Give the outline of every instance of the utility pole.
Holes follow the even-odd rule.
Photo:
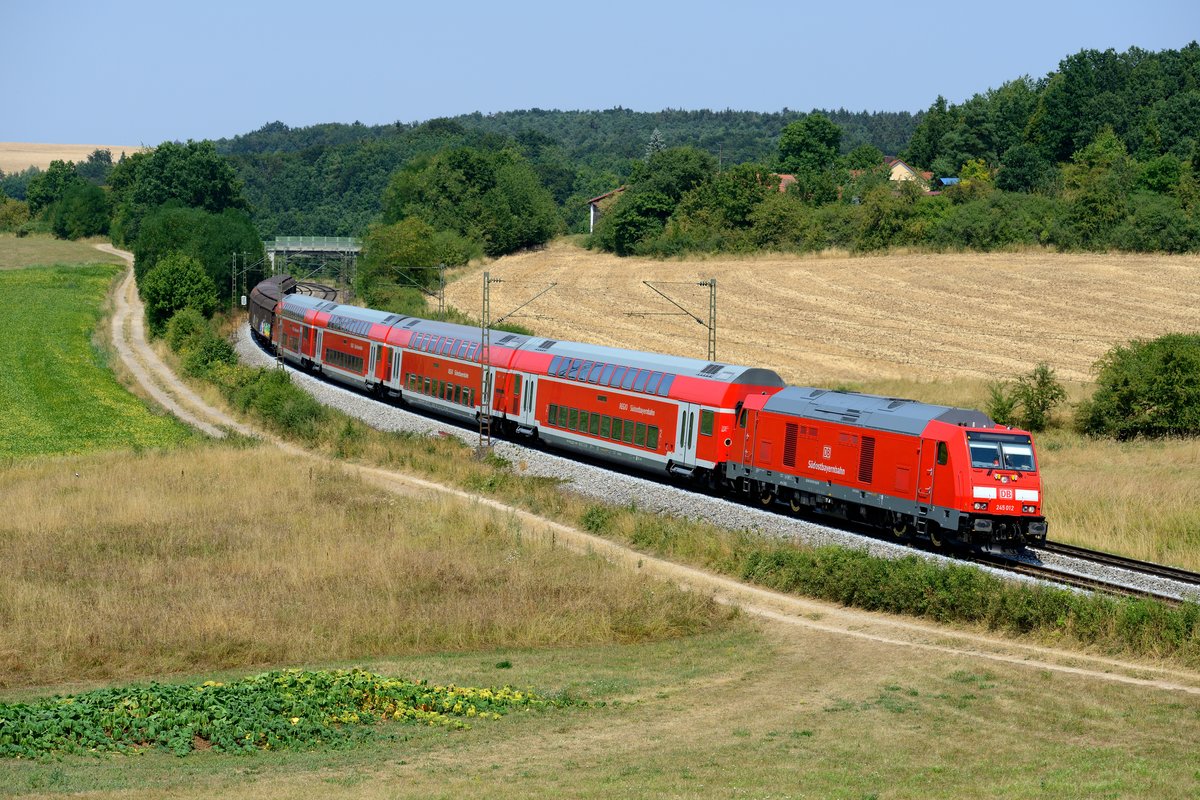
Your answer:
[[[715,363],[717,359],[717,348],[716,344],[717,326],[716,318],[717,308],[717,280],[713,278],[706,281],[702,281],[694,284],[686,282],[663,283],[662,285],[671,285],[688,286],[695,285],[709,288],[709,309],[707,322],[686,308],[649,281],[642,282],[681,311],[678,312],[625,312],[629,316],[674,315],[687,316],[706,328],[708,332],[708,360]]]
[[[484,278],[481,323],[481,341],[480,364],[481,369],[480,388],[481,392],[480,403],[479,438],[477,453],[481,458],[491,449],[491,433],[492,399],[494,378],[490,373],[491,362],[490,345],[491,329],[494,324],[499,324],[556,286],[558,282],[552,282],[516,308],[493,321],[491,315],[490,286],[494,283],[502,283],[502,279],[492,279],[489,272],[484,272]]]
[[[490,452],[492,446],[491,435],[491,426],[492,406],[490,366],[490,334],[491,328],[490,287],[492,283],[498,283],[502,280],[490,278],[490,273],[485,271],[483,278],[483,294],[481,319],[480,382],[480,404],[479,435],[476,455],[481,459]]]

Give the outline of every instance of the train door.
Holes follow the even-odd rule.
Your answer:
[[[401,350],[394,348],[389,348],[390,354],[390,362],[391,366],[390,381],[393,387],[397,390],[401,390],[400,382]]]
[[[377,376],[377,371],[380,365],[381,353],[381,345],[372,342],[367,373],[368,382]]]
[[[933,491],[935,480],[935,467],[938,457],[939,447],[945,449],[945,443],[922,438],[917,479],[916,509],[918,518],[924,518],[930,513],[933,501]]]
[[[688,466],[695,466],[696,460],[697,432],[699,412],[699,406],[691,403],[681,403],[678,410],[677,431],[674,460],[676,463]]]
[[[316,344],[314,350],[314,361],[318,363],[323,363],[323,351],[322,347],[323,343],[323,329],[317,331],[316,338]]]
[[[534,374],[518,376],[522,383],[517,402],[519,403],[517,417],[519,424],[531,428],[537,425],[535,401],[537,378]]]

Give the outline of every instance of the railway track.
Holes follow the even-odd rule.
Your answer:
[[[1191,587],[1200,596],[1200,573],[1166,565],[1135,559],[1069,544],[1048,541],[1037,549],[1043,552],[1087,561],[1137,574],[1171,581]]]
[[[1091,565],[1100,571],[1123,570],[1125,575],[1115,578],[1073,572],[1071,568],[1035,563],[1014,554],[956,551],[923,546],[918,542],[909,543],[914,550],[921,550],[1011,573],[1084,590],[1155,599],[1176,604],[1188,593],[1200,599],[1200,575],[1174,568],[1049,542],[1041,552],[1051,553]],[[382,401],[335,381],[330,381],[319,373],[304,373],[317,380],[391,407],[465,431],[475,430],[459,421],[432,415],[406,405]],[[837,530],[894,544],[890,537],[837,517],[815,516],[805,520]],[[664,476],[660,478],[646,473],[634,472],[590,459],[573,459],[607,471],[653,481],[679,489],[688,489]],[[789,516],[783,509],[768,509],[750,500],[721,496],[725,502]],[[542,450],[536,443],[520,438],[503,437],[494,432],[494,438],[536,451]],[[1147,587],[1139,587],[1121,578],[1129,574],[1146,579]],[[1152,584],[1169,580],[1174,586],[1161,590]],[[255,340],[254,347],[265,356],[274,358]],[[717,496],[690,488],[693,493],[712,498]]]
[[[1177,606],[1183,602],[1181,596],[1164,591],[1127,585],[1118,581],[1072,572],[1062,568],[1024,561],[1014,556],[1007,556],[990,553],[970,553],[963,556],[964,560],[997,568],[1004,571],[1074,588],[1128,597],[1136,597],[1150,599]],[[1091,560],[1082,555],[1072,555],[1071,557],[1087,561]],[[1160,567],[1146,562],[1139,562],[1152,567]],[[1092,563],[1102,563],[1110,567],[1106,562],[1099,560]],[[1146,572],[1145,574],[1163,577],[1155,573]],[[1085,552],[1096,552],[1080,548],[1076,549]],[[1164,571],[1174,568],[1161,567]],[[1200,592],[1199,584],[1196,592]]]

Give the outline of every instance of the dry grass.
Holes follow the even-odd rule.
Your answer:
[[[45,171],[53,160],[72,161],[76,163],[83,161],[97,149],[107,149],[111,151],[114,163],[120,159],[122,153],[129,156],[146,148],[140,146],[89,144],[61,144],[0,142],[0,169],[7,174],[23,171],[33,165]]]
[[[1038,438],[1047,492],[1046,513],[1051,522],[1052,539],[1111,550],[1142,559],[1200,570],[1200,440],[1173,440],[1162,442],[1135,442],[1091,441],[1064,432],[1050,432]]]
[[[545,249],[503,258],[486,268],[505,282],[491,287],[493,316],[509,312],[553,280],[559,285],[514,318],[545,335],[701,358],[706,354],[706,330],[686,316],[627,317],[626,311],[671,312],[675,309],[640,282],[650,280],[703,319],[707,319],[708,289],[693,284],[714,276],[718,282],[718,356],[727,363],[773,367],[792,385],[828,385],[898,381],[985,381],[1027,373],[1039,360],[1048,362],[1064,380],[1089,382],[1093,363],[1114,344],[1173,331],[1200,329],[1200,311],[1192,300],[1200,291],[1200,256],[1122,255],[1067,255],[1044,252],[1004,254],[918,254],[860,257],[771,255],[679,261],[625,258],[587,251],[562,240]],[[447,286],[447,302],[477,315],[482,295],[478,269]]]
[[[397,498],[367,485],[347,471],[324,469],[272,450],[212,448],[132,457],[129,453],[12,464],[0,478],[0,686],[124,680],[167,673],[487,647],[528,647],[639,640],[702,631],[724,618],[710,601],[630,575],[597,558],[584,558],[522,537],[518,525],[504,515],[457,501]],[[276,494],[261,494],[267,475]]]
[[[119,258],[98,251],[91,243],[102,239],[94,239],[74,241],[56,239],[46,235],[33,235],[25,237],[18,237],[10,233],[0,233],[0,270],[59,264],[77,265],[98,263],[109,264],[121,263]]]

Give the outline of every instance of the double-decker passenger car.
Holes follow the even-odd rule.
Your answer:
[[[918,532],[936,542],[1013,545],[1043,541],[1047,535],[1036,456],[1029,433],[997,425],[980,412],[890,398],[785,385],[773,370],[495,331],[485,355],[481,329],[352,306],[289,292],[285,275],[264,282],[252,292],[251,329],[288,361],[371,393],[462,420],[478,420],[488,396],[493,423],[506,431],[539,439],[553,447],[646,470],[671,473],[717,489],[733,488],[757,497],[765,506],[783,502],[795,512],[815,510],[883,527],[902,537]]]

